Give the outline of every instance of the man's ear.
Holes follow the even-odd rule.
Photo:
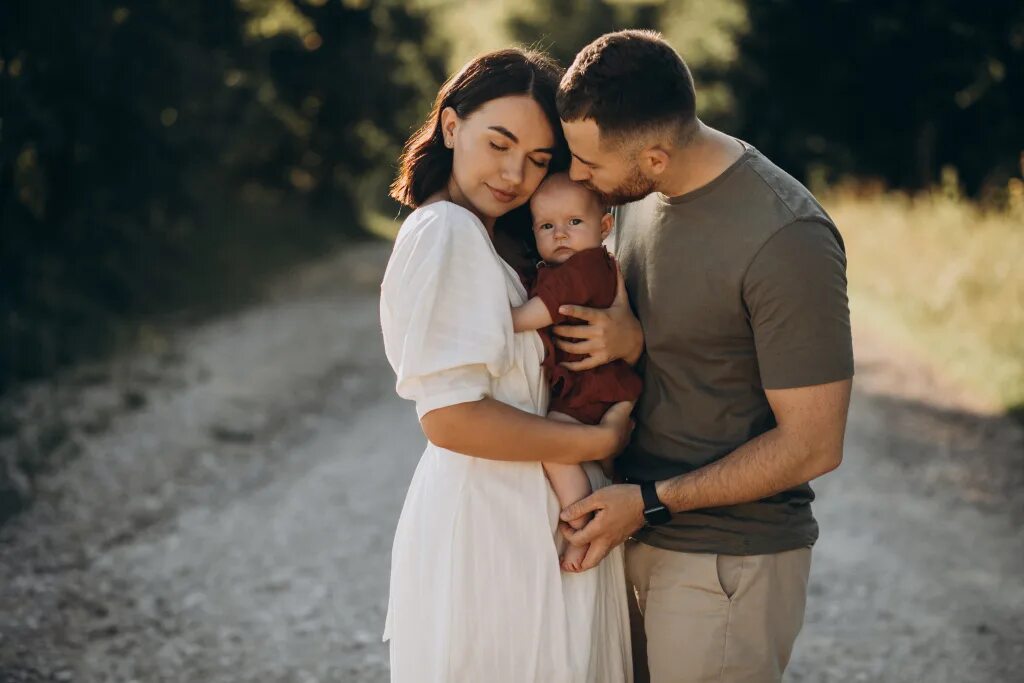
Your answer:
[[[638,162],[643,172],[650,178],[659,176],[668,169],[670,158],[668,152],[659,145],[654,145],[641,151],[638,157]]]
[[[454,139],[460,120],[458,115],[454,108],[450,107],[445,107],[440,114],[442,136],[446,147],[451,148],[454,146]]]
[[[614,220],[613,213],[607,212],[602,216],[601,223],[601,235],[602,241],[607,238],[611,231],[613,226]]]

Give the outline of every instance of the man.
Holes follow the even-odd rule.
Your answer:
[[[557,103],[573,158],[570,177],[603,194],[617,208],[615,251],[639,321],[633,317],[623,289],[610,310],[563,307],[563,312],[589,321],[586,327],[556,327],[563,348],[590,356],[572,368],[581,370],[619,357],[638,364],[646,386],[635,410],[636,427],[631,443],[615,464],[627,483],[606,487],[563,511],[565,522],[595,511],[596,516],[582,531],[562,530],[574,545],[590,544],[583,569],[593,566],[615,545],[626,542],[626,570],[641,612],[651,682],[780,681],[803,620],[811,548],[819,533],[809,505],[814,496],[807,482],[840,465],[853,368],[843,242],[831,219],[804,187],[747,144],[703,124],[696,115],[693,82],[685,63],[655,32],[625,31],[602,36],[581,51],[562,81]],[[640,677],[644,678],[644,642],[634,642]]]

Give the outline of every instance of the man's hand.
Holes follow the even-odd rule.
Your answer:
[[[620,358],[632,365],[636,363],[642,352],[644,343],[642,327],[631,311],[622,275],[617,266],[617,292],[613,304],[605,310],[572,305],[563,305],[558,309],[561,314],[587,321],[588,325],[558,325],[553,328],[556,345],[564,351],[589,357],[576,362],[564,362],[563,366],[574,371],[588,370]],[[572,342],[562,338],[571,338],[581,340]]]
[[[599,489],[587,497],[569,506],[562,511],[560,529],[567,540],[573,545],[581,546],[590,545],[581,567],[582,572],[597,566],[610,550],[622,543],[643,524],[643,499],[638,484],[620,484]],[[575,530],[566,523],[584,517],[591,512],[595,513],[593,519],[581,529]]]

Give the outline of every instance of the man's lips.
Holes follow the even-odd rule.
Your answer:
[[[502,191],[487,185],[493,196],[500,202],[504,203],[508,203],[512,201],[516,198],[517,194]]]

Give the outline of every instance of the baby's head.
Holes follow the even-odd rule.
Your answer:
[[[605,209],[596,193],[571,180],[567,173],[554,173],[545,178],[530,200],[530,206],[537,249],[542,259],[549,264],[561,263],[569,259],[576,252],[600,246],[612,228],[612,217]]]

